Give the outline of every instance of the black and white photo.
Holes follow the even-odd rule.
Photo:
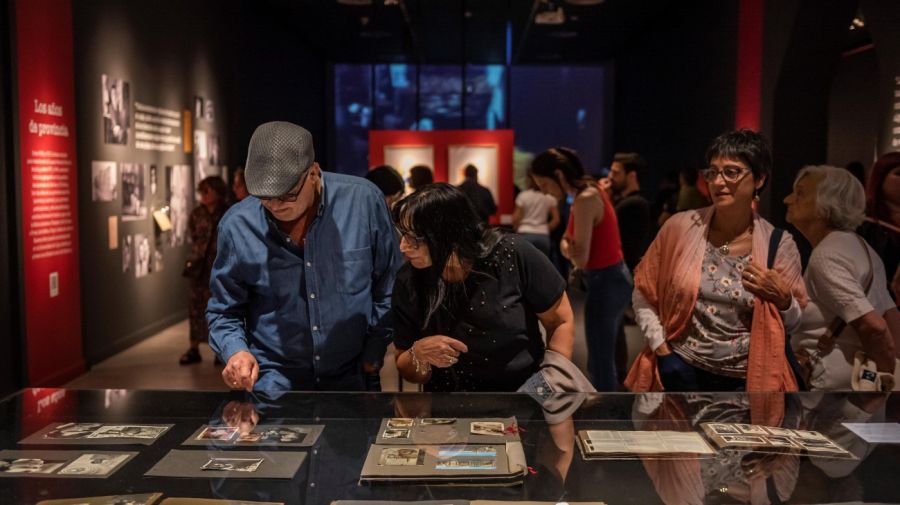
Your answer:
[[[147,212],[145,188],[144,173],[144,165],[132,163],[121,163],[122,210],[122,221],[129,221],[147,218]]]
[[[58,426],[42,436],[46,439],[77,439],[86,438],[102,426],[100,423],[67,423]]]
[[[137,234],[134,236],[135,264],[135,278],[141,278],[150,273],[150,262],[151,258],[150,243],[148,237],[144,234]]]
[[[414,419],[410,418],[392,418],[388,420],[387,425],[388,428],[411,428],[414,424]]]
[[[45,474],[51,474],[64,465],[66,461],[49,461],[37,458],[18,458],[14,459],[0,459],[0,473],[7,474],[18,474],[27,473],[32,474],[36,473]]]
[[[118,197],[118,172],[116,162],[106,161],[92,161],[92,201],[97,202],[110,202],[115,201]]]
[[[59,471],[59,475],[88,475],[103,476],[112,473],[117,467],[128,459],[129,455],[125,454],[86,453],[80,456]]]
[[[192,186],[191,169],[190,165],[175,165],[166,167],[167,173],[167,199],[172,230],[170,236],[170,246],[175,247],[184,245],[188,232],[188,222],[194,199],[194,191]]]
[[[129,425],[103,425],[90,434],[87,438],[92,439],[116,438],[135,439],[154,439],[158,437],[167,430],[165,426]]]
[[[505,427],[503,423],[499,422],[471,422],[470,434],[493,436],[504,436],[505,432]]]
[[[221,441],[230,441],[238,434],[238,428],[234,427],[220,427],[208,426],[195,438],[198,440]]]
[[[202,470],[213,471],[248,472],[255,472],[263,462],[263,459],[235,458],[209,458],[208,462],[202,466]]]
[[[122,272],[125,273],[131,271],[133,258],[134,254],[133,245],[134,238],[130,235],[124,235],[122,238],[121,252],[122,250]]]
[[[388,439],[406,439],[410,437],[410,429],[386,429],[383,434],[383,438]]]
[[[106,74],[101,74],[101,91],[103,126],[104,130],[104,144],[114,144],[127,145],[131,135],[131,113],[130,86],[127,81],[110,77]]]

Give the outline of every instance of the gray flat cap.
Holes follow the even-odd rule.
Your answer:
[[[265,123],[257,127],[250,140],[244,176],[248,191],[251,195],[259,197],[279,197],[289,192],[312,165],[315,160],[315,156],[311,132],[299,126],[288,122],[277,121]]]

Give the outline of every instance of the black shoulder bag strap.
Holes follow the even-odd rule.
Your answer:
[[[785,344],[785,356],[792,371],[800,391],[806,391],[807,387],[803,379],[802,370],[798,362],[791,346],[790,336],[786,332],[784,336]],[[779,228],[774,228],[771,235],[768,249],[767,268],[772,269],[776,258],[778,247],[785,231]]]

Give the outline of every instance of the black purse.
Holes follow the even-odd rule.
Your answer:
[[[790,335],[784,334],[785,344],[785,356],[792,371],[800,391],[807,391],[807,385],[804,379],[805,376],[803,368],[800,364],[791,346]],[[772,233],[769,245],[767,263],[767,268],[772,269],[780,242],[785,230],[779,228],[775,228]]]

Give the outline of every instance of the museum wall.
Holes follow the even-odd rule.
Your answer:
[[[257,124],[280,119],[301,124],[313,132],[318,158],[326,169],[326,124],[325,61],[308,47],[275,5],[265,9],[248,0],[146,1],[73,0],[73,13],[78,121],[79,194],[84,350],[88,364],[95,363],[187,317],[188,287],[180,272],[190,248],[185,219],[196,203],[192,190],[203,175],[221,175],[227,179],[246,158],[246,147]],[[111,97],[121,95],[127,85],[131,111],[122,111]],[[165,210],[173,229],[163,232],[154,216],[154,211]],[[112,172],[119,174],[115,195],[104,183]],[[115,128],[125,115],[131,117],[130,132]],[[136,180],[138,184],[138,204],[131,200]],[[172,130],[160,135],[155,127],[168,125]]]
[[[879,101],[879,73],[877,56],[874,47],[850,54],[844,55],[839,61],[831,88],[828,109],[828,138],[826,162],[831,165],[842,167],[853,161],[861,162],[867,167],[871,167],[878,149],[879,128],[881,124]]]
[[[17,241],[12,240],[13,221],[15,214],[15,187],[11,176],[13,172],[12,105],[12,91],[6,78],[0,78],[0,399],[21,387],[23,380],[21,367],[23,360],[21,354],[18,309],[13,303],[18,300],[18,288],[19,284],[14,261],[16,254]],[[11,76],[9,41],[6,37],[0,37],[0,76]],[[10,33],[9,10],[5,8],[0,8],[0,33]]]
[[[186,220],[195,203],[193,189],[203,176],[227,173],[228,117],[231,113],[229,85],[234,41],[227,26],[237,2],[197,1],[124,2],[105,0],[73,1],[73,12],[77,122],[78,184],[84,352],[87,362],[91,365],[186,317],[188,300],[187,281],[180,275],[190,246]],[[169,231],[153,216],[158,211],[167,216],[173,228]]]
[[[614,150],[619,151],[636,151],[642,154],[650,167],[642,187],[651,194],[655,191],[659,178],[668,171],[702,164],[706,147],[710,140],[733,125],[735,113],[735,61],[737,50],[738,1],[703,0],[696,2],[667,4],[667,14],[658,16],[658,26],[651,26],[626,43],[624,53],[616,61]]]

